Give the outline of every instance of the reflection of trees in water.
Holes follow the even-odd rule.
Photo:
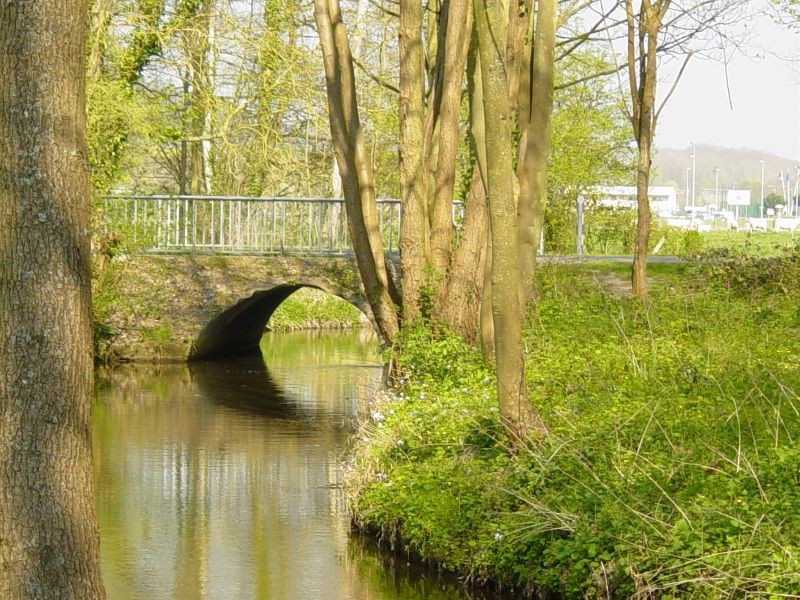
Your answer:
[[[347,404],[330,397],[341,392],[350,399],[358,392],[353,388],[376,377],[376,368],[345,367],[341,373],[331,363],[308,367],[307,354],[299,351],[292,357],[287,351],[279,368],[281,382],[288,381],[296,391],[286,392],[260,358],[193,365],[128,365],[98,374],[99,401],[95,405],[95,440],[97,508],[103,534],[103,559],[109,598],[225,598],[382,597],[374,594],[353,596],[360,587],[350,568],[342,569],[349,525],[340,505],[340,494],[330,486],[338,481],[339,457],[348,433],[341,425],[348,415],[321,415],[313,404],[302,399],[317,396],[324,407]],[[357,346],[354,354],[342,362],[359,365],[364,355]],[[317,350],[310,353],[331,358],[338,353]],[[350,381],[350,389],[342,388],[341,381]]]
[[[353,414],[355,397],[367,398],[375,392],[381,377],[381,359],[375,334],[371,329],[361,329],[353,332],[332,334],[328,332],[312,331],[275,334],[267,333],[262,340],[261,348],[272,377],[287,393],[293,402],[297,402],[306,410],[325,420],[345,414]]]
[[[266,362],[260,357],[191,365],[128,365],[98,373],[99,399],[95,406],[96,503],[102,534],[103,566],[109,598],[218,598],[356,598],[366,600],[448,600],[462,596],[438,589],[439,579],[408,579],[402,568],[384,564],[371,549],[348,551],[349,524],[339,492],[331,486],[339,481],[340,457],[349,432],[346,423],[352,411],[352,399],[377,387],[381,375],[374,342],[360,334],[315,336],[302,333],[270,336]]]

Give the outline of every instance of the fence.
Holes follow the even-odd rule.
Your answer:
[[[347,253],[352,250],[348,233],[346,213],[343,199],[168,196],[131,196],[108,196],[101,198],[103,205],[102,217],[104,227],[124,229],[136,247],[153,252],[169,253],[177,252],[252,254],[316,254],[331,255]],[[400,201],[377,200],[379,224],[386,252],[399,252]]]

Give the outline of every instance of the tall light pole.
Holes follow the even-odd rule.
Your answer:
[[[696,180],[696,142],[691,142],[692,150],[691,158],[692,160],[692,189],[691,196],[692,206],[696,206],[695,202],[696,198],[695,196]]]
[[[689,183],[689,174],[692,167],[686,167],[685,178],[685,185],[684,189],[685,193],[685,204],[684,211],[687,212],[686,209],[687,206],[690,206]]]
[[[715,180],[715,197],[714,195],[715,202],[715,206],[716,210],[720,210],[719,195],[719,174],[720,168],[715,166],[714,168]]]
[[[765,160],[760,160],[761,166],[761,178],[760,201],[760,218],[764,218],[764,196],[765,174]]]

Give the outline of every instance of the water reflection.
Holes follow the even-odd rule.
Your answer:
[[[263,355],[260,353],[256,355],[244,355],[234,359],[188,364],[191,378],[203,398],[212,403],[218,403],[231,408],[246,412],[259,414],[269,418],[300,418],[302,411],[298,411],[296,406],[288,402],[284,390],[276,384],[265,365]]]
[[[99,372],[94,426],[97,511],[101,529],[103,571],[109,599],[320,599],[409,600],[465,597],[451,587],[443,591],[437,581],[392,578],[373,551],[349,541],[349,526],[337,485],[339,458],[347,438],[356,397],[377,387],[382,371],[374,340],[359,339],[359,334],[340,334],[315,338],[301,333],[265,337],[264,355],[235,362],[160,366],[129,365]]]

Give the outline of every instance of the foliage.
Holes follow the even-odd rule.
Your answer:
[[[611,62],[596,50],[575,53],[557,62],[557,85],[564,85],[584,79],[588,80],[558,89],[555,94],[552,147],[548,173],[549,202],[556,202],[558,206],[573,202],[577,195],[598,184],[613,185],[629,181],[633,174],[633,153],[631,147],[630,126],[608,77],[591,77],[610,68]]]
[[[702,255],[695,268],[702,276],[704,280],[738,295],[757,296],[776,292],[787,294],[800,291],[800,245],[796,245],[789,250],[784,251],[782,255],[771,257],[750,256],[731,249],[721,248],[710,250]]]
[[[119,177],[125,146],[132,128],[131,99],[130,90],[121,83],[104,79],[90,81],[87,86],[88,126],[87,136],[90,168],[93,187],[96,193],[108,193]]]
[[[755,257],[781,256],[790,251],[796,246],[798,239],[796,234],[790,233],[731,231],[714,231],[703,234],[705,249],[724,249],[736,255]]]
[[[339,328],[357,328],[363,325],[362,318],[365,319],[359,309],[347,301],[324,292],[307,288],[303,288],[286,299],[271,316],[269,322],[269,330],[274,331],[292,331],[302,329]]]
[[[633,168],[633,155],[631,147],[630,125],[607,78],[587,76],[609,69],[610,62],[596,50],[575,53],[557,62],[557,86],[580,81],[557,90],[554,103],[552,147],[548,169],[548,199],[545,218],[545,245],[547,250],[557,253],[573,252],[575,247],[575,198],[600,183],[607,185],[621,184],[631,179]]]
[[[704,273],[682,266],[660,270],[652,289],[649,309],[617,293],[615,269],[554,267],[540,269],[539,303],[528,325],[528,385],[550,431],[546,439],[514,455],[508,454],[494,405],[491,380],[473,351],[430,326],[404,332],[395,357],[404,374],[395,390],[376,399],[360,431],[346,487],[357,523],[408,551],[478,579],[488,578],[511,583],[534,593],[557,592],[566,597],[678,597],[715,598],[752,595],[767,597],[793,593],[800,585],[800,522],[793,507],[800,501],[798,482],[800,407],[796,393],[800,380],[794,361],[800,348],[797,310],[788,299],[798,288],[765,286],[757,296],[732,293],[720,286],[702,286]]]
[[[636,215],[635,211],[624,209],[613,209],[602,207],[590,207],[584,214],[584,251],[591,255],[631,255],[634,249]],[[652,254],[657,246],[659,255],[673,255],[683,257],[695,257],[702,251],[705,245],[703,233],[671,227],[655,217],[652,223],[649,250]],[[548,227],[545,231],[545,252],[557,254],[572,254],[575,249],[575,211],[568,211],[548,213]]]

